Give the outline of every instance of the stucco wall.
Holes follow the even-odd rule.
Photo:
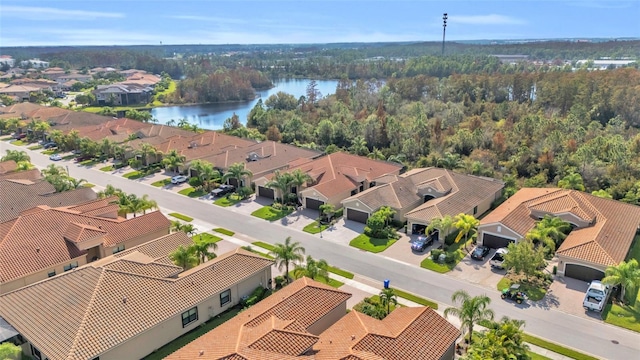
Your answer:
[[[440,360],[453,360],[455,357],[455,341],[440,358]]]
[[[310,333],[315,335],[319,335],[335,323],[344,316],[346,315],[346,301],[344,301],[335,308],[328,313],[313,324],[307,329]]]
[[[56,275],[64,273],[64,266],[77,262],[79,267],[87,263],[87,259],[85,255],[73,259],[53,266],[37,272],[33,273],[21,278],[8,282],[0,284],[0,295],[20,288],[34,283],[48,278],[48,273],[54,270],[56,271]]]
[[[133,247],[150,241],[166,235],[170,233],[170,228],[168,227],[165,229],[161,229],[157,231],[143,235],[139,237],[130,239],[124,242],[125,250]],[[114,249],[123,243],[117,244],[110,247],[105,247],[103,257],[112,255]]]

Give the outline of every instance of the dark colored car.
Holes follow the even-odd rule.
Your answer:
[[[211,191],[211,195],[214,196],[223,196],[232,192],[236,189],[233,185],[228,185],[224,184],[222,185],[221,185],[217,188]]]
[[[44,149],[49,149],[57,147],[57,144],[54,142],[48,142],[43,145]]]
[[[487,255],[489,254],[490,250],[491,249],[485,246],[477,246],[472,252],[470,257],[476,260],[484,260]]]
[[[83,161],[92,159],[94,157],[91,155],[81,155],[77,157],[76,157],[74,161],[77,162],[81,162]]]
[[[25,133],[14,133],[12,137],[15,139],[19,140],[22,139],[26,138],[27,134]]]
[[[427,236],[423,235],[420,236],[412,243],[411,248],[414,251],[421,252],[425,251],[427,247],[431,245],[434,241],[438,239],[438,234],[439,233],[435,232]]]

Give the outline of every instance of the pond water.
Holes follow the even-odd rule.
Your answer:
[[[247,116],[260,98],[264,101],[271,95],[281,91],[293,95],[296,99],[303,95],[306,95],[306,89],[310,81],[309,79],[288,79],[274,82],[275,87],[268,90],[260,91],[256,92],[258,96],[255,100],[243,102],[188,105],[161,107],[153,108],[150,113],[157,119],[160,124],[165,124],[172,119],[177,122],[182,119],[187,119],[190,123],[197,124],[200,128],[212,130],[217,130],[222,128],[225,120],[231,117],[234,113],[238,115],[242,123],[246,124]],[[323,96],[334,94],[338,83],[338,80],[316,80],[317,84],[317,88]]]

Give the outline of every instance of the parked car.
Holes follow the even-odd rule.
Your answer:
[[[174,184],[180,184],[185,182],[188,181],[188,177],[187,177],[183,175],[178,175],[171,178],[171,183]]]
[[[475,248],[470,255],[472,259],[479,260],[483,261],[490,251],[490,248],[483,246],[480,245]]]
[[[57,146],[58,145],[54,142],[47,142],[43,144],[43,148],[46,149],[56,148]]]
[[[62,156],[59,154],[53,154],[48,158],[53,161],[58,161],[62,160]]]
[[[599,312],[603,310],[604,306],[606,305],[609,292],[609,286],[603,284],[599,281],[595,280],[590,283],[588,288],[583,302],[583,306],[586,311],[591,310]]]
[[[217,188],[211,191],[211,195],[215,197],[216,196],[223,196],[232,192],[236,189],[233,185],[222,184],[224,185],[221,185]]]
[[[434,241],[438,239],[438,233],[437,231],[427,235],[422,235],[420,236],[412,243],[411,248],[414,251],[421,252],[425,251],[427,247],[431,245]]]
[[[504,254],[508,253],[508,250],[505,248],[501,248],[495,251],[497,252],[493,255],[493,256],[490,261],[490,265],[492,268],[503,269],[504,269],[503,263],[504,261]]]
[[[516,303],[520,304],[528,299],[527,294],[520,290],[520,284],[513,284],[508,288],[506,288],[502,290],[501,298],[504,299],[514,300]]]
[[[81,156],[77,156],[74,160],[76,162],[81,162],[87,160],[89,160],[93,158],[93,155],[79,155]]]
[[[25,133],[15,133],[12,135],[13,139],[17,139],[18,140],[26,138],[27,134]]]

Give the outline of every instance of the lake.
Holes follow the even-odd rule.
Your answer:
[[[158,107],[151,110],[153,117],[157,119],[159,124],[164,124],[173,119],[177,122],[182,119],[187,119],[190,123],[197,124],[200,128],[212,130],[217,130],[222,128],[225,120],[231,117],[234,113],[238,115],[242,123],[246,124],[248,114],[260,98],[264,102],[271,95],[281,91],[292,95],[297,99],[301,96],[306,94],[306,89],[310,81],[309,79],[289,79],[274,82],[275,87],[268,90],[260,91],[256,91],[258,97],[252,101],[242,102],[189,105],[179,106]],[[318,89],[323,97],[335,93],[338,81],[336,80],[316,80]]]

